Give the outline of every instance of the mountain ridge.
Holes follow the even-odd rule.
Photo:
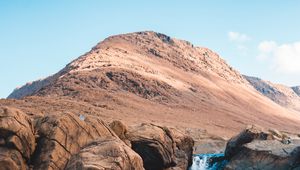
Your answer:
[[[299,91],[299,87],[290,87],[280,84],[276,84],[269,81],[266,81],[259,78],[247,76],[243,75],[255,89],[259,92],[280,105],[298,111],[300,111],[300,95]]]
[[[140,122],[154,122],[159,124],[175,126],[179,128],[202,128],[213,134],[229,137],[248,125],[253,123],[288,131],[297,131],[300,118],[297,112],[286,109],[270,100],[256,91],[241,74],[230,66],[216,53],[206,48],[197,47],[186,41],[175,39],[163,34],[147,31],[112,36],[99,43],[88,52],[73,61],[55,75],[44,80],[49,80],[23,97],[20,101],[16,100],[1,101],[7,105],[13,105],[31,114],[38,112],[43,113],[50,111],[55,112],[61,112],[67,109],[76,113],[87,114],[94,114],[102,117],[107,121],[117,118],[132,124]]]

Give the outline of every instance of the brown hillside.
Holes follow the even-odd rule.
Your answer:
[[[209,133],[228,137],[238,132],[248,124],[256,124],[288,131],[299,132],[300,113],[291,111],[280,106],[259,93],[236,71],[232,68],[214,52],[206,48],[195,47],[188,42],[171,38],[163,34],[152,32],[137,32],[109,37],[97,45],[89,52],[70,63],[58,73],[41,82],[47,82],[40,86],[35,84],[38,89],[34,88],[32,92],[28,89],[25,96],[31,96],[18,100],[2,100],[0,104],[13,106],[21,109],[29,114],[57,113],[68,110],[77,114],[86,114],[97,115],[107,121],[118,119],[133,124],[144,122],[154,122],[158,124],[173,126],[186,129],[197,128],[206,129]]]

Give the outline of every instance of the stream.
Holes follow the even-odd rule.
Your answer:
[[[227,162],[224,158],[224,153],[218,153],[216,154],[197,154],[193,156],[193,163],[189,170],[220,170],[224,169],[225,166]]]

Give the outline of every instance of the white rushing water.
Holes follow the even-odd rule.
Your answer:
[[[195,155],[194,154],[193,161],[192,165],[189,170],[223,170],[227,162],[224,158],[224,153],[213,153],[211,154],[199,154]]]
[[[209,168],[208,157],[206,156],[198,157],[200,156],[195,156],[193,159],[193,163],[190,169],[191,170],[207,170]]]

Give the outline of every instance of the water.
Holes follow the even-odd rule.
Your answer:
[[[227,162],[224,158],[224,154],[222,153],[218,153],[220,154],[198,154],[193,156],[193,163],[191,167],[190,166],[190,170],[220,170],[224,169],[224,165],[225,166]]]

